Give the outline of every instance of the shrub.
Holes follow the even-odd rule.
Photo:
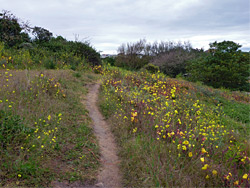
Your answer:
[[[217,88],[221,87],[228,88],[234,90],[249,90],[249,85],[248,81],[249,73],[249,54],[242,53],[239,49],[242,46],[231,41],[224,41],[219,43],[215,42],[210,44],[210,48],[207,55],[194,60],[189,63],[188,67],[188,71],[192,75],[188,78],[192,81],[200,81],[207,85],[209,85]]]
[[[151,62],[155,65],[159,66],[161,71],[167,75],[171,77],[175,77],[179,74],[185,74],[186,72],[186,66],[188,61],[195,58],[197,53],[198,52],[194,50],[190,51],[185,50],[184,46],[183,48],[174,49],[168,52],[162,53],[157,57],[153,58],[155,59]]]
[[[150,63],[145,66],[144,67],[148,72],[152,73],[156,73],[160,70],[159,67]]]

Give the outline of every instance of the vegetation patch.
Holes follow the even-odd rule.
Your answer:
[[[9,186],[13,187],[18,186],[50,186],[52,181],[64,181],[73,182],[79,180],[83,185],[93,183],[96,179],[96,174],[99,163],[98,159],[99,155],[98,146],[92,130],[89,125],[90,120],[87,111],[81,103],[82,98],[86,95],[87,89],[83,86],[97,79],[94,74],[87,72],[81,72],[75,73],[69,70],[63,70],[59,71],[49,70],[32,71],[24,70],[10,70],[3,67],[0,71],[0,154],[0,186]]]
[[[158,187],[165,187],[182,186],[189,187],[193,186],[202,187],[206,186],[217,187],[222,187],[249,186],[249,173],[250,163],[249,156],[250,152],[249,143],[249,137],[250,125],[242,107],[249,108],[249,105],[244,99],[249,98],[249,95],[243,94],[242,100],[235,100],[236,97],[227,97],[238,95],[232,92],[216,90],[208,87],[181,80],[167,78],[162,73],[152,74],[145,72],[131,72],[112,67],[107,67],[104,71],[100,107],[110,123],[119,143],[121,147],[120,154],[122,158],[122,166],[124,177],[124,186],[139,187],[147,186]],[[229,107],[236,112],[228,112]],[[239,116],[243,113],[243,117]]]

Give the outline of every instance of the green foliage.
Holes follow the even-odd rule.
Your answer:
[[[200,81],[207,85],[209,85],[217,88],[220,87],[228,88],[234,90],[249,90],[249,85],[248,81],[249,73],[249,54],[243,54],[238,48],[241,46],[231,41],[224,41],[219,43],[215,42],[210,44],[210,48],[208,54],[205,55],[190,62],[188,66],[188,72],[192,74],[189,79],[192,81]]]
[[[104,62],[111,65],[112,66],[114,66],[116,61],[114,57],[107,57],[103,59]]]
[[[1,150],[6,149],[7,146],[12,143],[18,144],[19,141],[23,139],[30,130],[29,128],[25,127],[22,121],[18,115],[13,115],[11,111],[0,110],[0,140],[1,144],[0,146]]]
[[[53,34],[46,29],[39,27],[34,27],[32,33],[35,37],[35,40],[39,42],[47,42],[52,38]]]
[[[150,63],[146,65],[142,68],[145,68],[148,72],[152,73],[156,73],[160,70],[159,67]]]
[[[0,41],[4,42],[7,46],[12,47],[23,42],[27,42],[31,39],[30,38],[27,33],[22,32],[25,26],[20,24],[18,18],[17,18],[12,14],[8,11],[2,11],[4,12],[0,13]]]

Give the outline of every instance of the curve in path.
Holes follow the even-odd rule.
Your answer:
[[[98,182],[95,186],[106,187],[116,187],[114,188],[122,187],[121,184],[121,177],[118,165],[119,164],[119,160],[117,154],[117,147],[112,133],[109,126],[108,126],[98,108],[96,103],[97,103],[99,89],[100,87],[100,83],[96,83],[98,84],[90,85],[89,88],[89,92],[86,99],[86,106],[89,112],[89,115],[93,121],[93,126],[95,134],[99,142],[100,149],[101,155],[101,159],[102,167],[98,175]]]

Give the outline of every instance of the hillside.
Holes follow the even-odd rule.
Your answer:
[[[160,73],[152,74],[145,71],[135,72],[126,71],[112,67],[108,67],[102,71],[104,75],[102,89],[100,97],[100,106],[109,123],[111,124],[117,140],[120,145],[120,156],[122,159],[121,167],[124,175],[124,186],[129,187],[171,187],[175,186],[194,187],[232,187],[236,186],[249,187],[249,179],[250,159],[249,161],[250,147],[249,134],[250,130],[249,107],[249,96],[243,93],[217,89],[181,80],[169,78]]]

